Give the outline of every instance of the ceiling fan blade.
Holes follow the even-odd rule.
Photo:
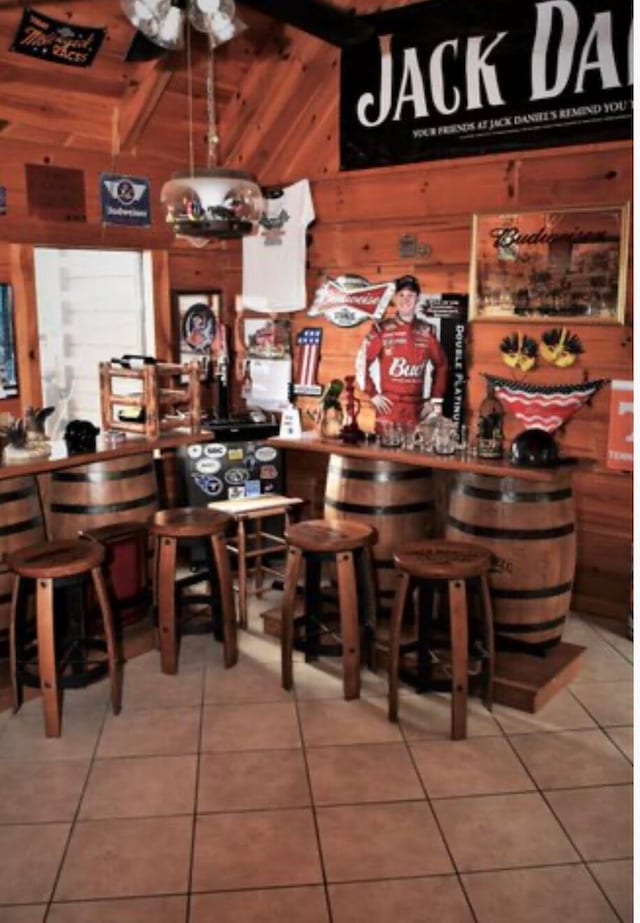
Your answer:
[[[353,14],[333,7],[321,0],[246,0],[238,0],[242,5],[265,14],[315,36],[338,47],[347,47],[364,42],[375,34],[372,23],[366,17]]]
[[[125,61],[131,63],[138,63],[151,61],[159,58],[166,54],[166,50],[148,39],[140,31],[136,31],[125,56]]]

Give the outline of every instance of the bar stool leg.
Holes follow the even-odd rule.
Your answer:
[[[104,577],[100,568],[94,568],[91,572],[95,592],[102,615],[106,644],[110,683],[110,695],[113,714],[117,714],[121,711],[122,691],[122,660],[117,649],[112,610],[110,604]]]
[[[493,617],[493,613],[488,581],[486,577],[482,575],[481,580],[481,589],[484,617],[485,646],[487,651],[488,659],[485,678],[483,702],[488,711],[492,711],[493,701],[495,661],[495,650]]]
[[[248,626],[247,595],[246,530],[245,522],[241,517],[237,524],[237,536],[238,552],[237,557],[238,579],[238,597],[239,623],[240,627],[246,630]]]
[[[337,567],[340,609],[340,619],[342,643],[343,682],[344,696],[346,700],[360,698],[360,652],[358,610],[358,600],[355,577],[354,557],[352,552],[342,552],[337,555]]]
[[[399,575],[397,588],[394,598],[391,615],[389,631],[388,672],[388,717],[390,721],[397,722],[398,716],[399,652],[402,619],[405,609],[410,582],[410,578],[407,573],[403,572]]]
[[[255,530],[255,549],[256,551],[254,573],[254,589],[257,597],[261,598],[263,590],[263,578],[262,555],[261,551],[262,547],[262,518],[260,517],[255,520],[254,528]]]
[[[61,732],[61,704],[58,686],[57,665],[56,661],[53,602],[53,580],[39,578],[36,583],[37,643],[41,690],[43,702],[45,733],[47,737],[59,737]]]
[[[21,578],[16,574],[14,579],[10,617],[10,636],[9,640],[10,648],[10,668],[12,691],[12,701],[14,713],[17,712],[23,703],[22,685],[18,680],[17,648],[18,638],[17,624],[19,603],[20,596]]]
[[[451,646],[452,656],[452,726],[451,736],[453,740],[466,739],[468,676],[468,635],[466,589],[464,580],[449,580],[448,585],[449,591]]]
[[[284,689],[289,690],[293,687],[293,670],[292,666],[295,607],[297,592],[297,587],[301,569],[302,557],[301,550],[289,546],[287,558],[284,590],[282,602],[281,629],[281,684]]]
[[[236,619],[234,604],[232,580],[226,543],[223,535],[211,535],[211,547],[217,571],[222,611],[224,664],[226,669],[236,664],[238,659]]]
[[[156,551],[158,622],[162,673],[175,674],[177,670],[177,632],[176,621],[175,580],[177,545],[176,539],[168,537],[161,537]]]

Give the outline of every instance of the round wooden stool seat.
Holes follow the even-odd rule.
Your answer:
[[[149,528],[147,521],[130,521],[79,530],[79,536],[89,538],[96,542],[108,542],[121,540],[128,536],[137,534],[141,532],[148,532]]]
[[[435,579],[446,580],[478,577],[488,574],[491,566],[491,552],[487,549],[470,543],[439,540],[420,540],[403,545],[394,556],[394,561],[397,567],[420,579]]]
[[[285,530],[285,539],[288,546],[286,575],[282,609],[282,687],[288,690],[293,687],[293,641],[296,598],[303,560],[305,565],[304,608],[305,640],[305,661],[316,660],[320,653],[320,633],[334,634],[323,623],[322,566],[332,564],[337,578],[337,606],[339,622],[339,640],[342,654],[344,699],[358,698],[360,694],[360,633],[363,629],[368,635],[368,648],[372,635],[371,620],[376,601],[371,546],[376,542],[377,532],[373,526],[359,521],[314,519],[300,522]]]
[[[285,531],[285,538],[288,544],[295,546],[306,552],[325,553],[337,553],[356,550],[373,544],[376,539],[376,532],[375,528],[364,523],[344,520],[332,521],[317,519],[304,521],[291,526]]]
[[[102,546],[81,541],[59,540],[31,546],[12,553],[7,556],[7,564],[19,576],[35,579],[55,579],[75,576],[88,572],[104,563],[105,552]]]
[[[469,655],[470,615],[468,604],[468,593],[473,590],[478,591],[482,607],[482,645],[480,649],[483,667],[485,707],[491,710],[493,697],[494,653],[493,618],[488,582],[492,556],[489,549],[472,543],[443,540],[416,540],[401,546],[394,554],[394,561],[399,577],[391,618],[389,641],[389,720],[398,721],[398,691],[401,627],[405,613],[417,604],[416,621],[419,636],[413,646],[417,654],[418,688],[431,689],[430,666],[433,658],[437,661],[431,638],[434,624],[441,620],[440,607],[445,598],[448,605],[448,628],[451,662],[450,669],[452,700],[451,736],[454,740],[466,738]]]
[[[158,511],[149,519],[149,530],[154,536],[180,539],[195,538],[205,538],[223,533],[229,524],[233,522],[233,517],[225,513],[205,508],[185,507]]]

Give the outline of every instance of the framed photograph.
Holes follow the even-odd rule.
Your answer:
[[[174,307],[176,328],[178,335],[178,362],[183,363],[195,360],[202,360],[203,366],[207,365],[215,338],[221,304],[221,293],[217,291],[184,292],[176,291],[172,296]]]
[[[604,207],[542,210],[511,213],[474,215],[470,284],[470,320],[508,321],[517,318],[533,321],[568,320],[572,322],[623,323],[625,310],[630,210],[628,204]]]
[[[12,290],[10,284],[0,283],[0,400],[18,397],[18,385],[13,314]]]

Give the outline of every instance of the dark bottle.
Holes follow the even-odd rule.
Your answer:
[[[480,404],[477,428],[477,457],[488,459],[500,459],[503,454],[503,428],[504,410],[502,405],[496,396],[494,384],[488,380],[486,396]]]
[[[119,358],[111,358],[111,365],[119,365],[123,368],[130,369],[138,369],[148,365],[157,365],[157,360],[156,358],[139,354],[125,354]]]

